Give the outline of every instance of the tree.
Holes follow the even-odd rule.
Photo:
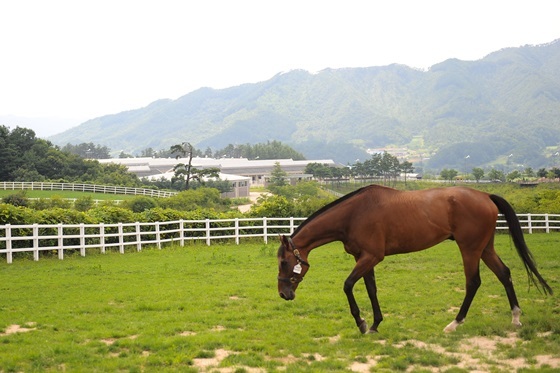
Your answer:
[[[508,174],[506,179],[509,181],[513,181],[522,177],[522,174],[517,170],[515,170],[509,173]]]
[[[33,131],[17,127],[13,132],[4,126],[0,126],[0,180],[7,181],[30,181],[63,180],[69,182],[81,182],[105,184],[110,185],[139,186],[140,182],[134,174],[129,172],[125,166],[110,164],[100,164],[97,160],[85,159],[74,153],[60,150],[47,140],[36,138]],[[80,149],[88,148],[94,144],[81,144]],[[101,152],[105,151],[104,147],[99,149]]]
[[[272,171],[271,170],[270,179],[270,186],[273,187],[281,187],[286,185],[287,183],[286,179],[288,174],[283,170],[279,162],[275,162],[275,164]]]
[[[440,176],[445,180],[451,181],[452,180],[458,175],[458,171],[454,169],[448,169],[444,168],[440,173]]]
[[[524,170],[524,175],[529,178],[531,178],[535,177],[535,172],[532,167],[526,167]]]
[[[404,161],[400,166],[400,170],[404,173],[405,184],[406,184],[407,176],[408,173],[412,173],[414,170],[413,164],[412,163],[408,161]]]
[[[107,146],[96,145],[91,142],[89,143],[82,143],[77,145],[73,145],[68,143],[63,147],[61,149],[62,151],[78,155],[82,158],[89,159],[106,159],[110,158],[110,150]]]
[[[325,164],[315,163],[309,163],[306,167],[304,171],[304,172],[308,174],[312,174],[315,178],[322,179],[328,178],[332,176],[333,175],[333,171],[331,167]]]
[[[211,168],[199,169],[192,167],[191,170],[191,180],[199,182],[200,184],[204,184],[204,178],[219,178],[219,174],[220,170],[219,168]]]
[[[484,175],[484,171],[482,168],[476,167],[472,169],[473,178],[474,177],[477,183],[482,179]]]
[[[488,178],[492,181],[505,182],[506,179],[503,171],[497,170],[493,168],[488,174]]]
[[[279,141],[269,141],[266,143],[260,143],[252,145],[248,144],[242,145],[238,145],[230,144],[222,149],[218,150],[214,153],[216,158],[228,157],[233,158],[239,158],[241,157],[251,159],[286,159],[290,158],[296,160],[304,160],[305,158],[303,155],[287,145],[283,144]]]
[[[177,144],[170,147],[171,154],[176,154],[176,159],[178,159],[182,156],[183,158],[188,156],[188,164],[179,163],[174,166],[173,170],[175,174],[173,179],[180,179],[185,181],[185,189],[188,190],[191,177],[191,173],[193,153],[193,148],[191,144],[187,142],[183,142],[182,144]]]
[[[122,150],[121,151],[119,154],[118,158],[122,159],[125,158],[134,158],[133,155],[130,154],[125,152],[126,151]]]

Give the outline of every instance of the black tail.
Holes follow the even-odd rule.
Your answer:
[[[551,296],[553,292],[551,288],[543,278],[538,271],[532,254],[526,244],[520,224],[516,214],[511,205],[506,200],[499,196],[495,195],[490,195],[490,199],[495,203],[499,210],[504,216],[507,222],[512,239],[519,255],[523,262],[529,278],[535,285],[538,289],[542,288],[545,294],[550,294]]]

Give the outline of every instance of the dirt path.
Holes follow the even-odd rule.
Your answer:
[[[264,194],[264,195],[268,195],[270,193],[266,192],[250,192],[250,196],[249,197],[251,202],[249,204],[243,205],[238,206],[239,211],[243,212],[244,213],[250,210],[251,206],[255,203],[260,196]]]

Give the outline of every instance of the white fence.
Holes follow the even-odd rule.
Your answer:
[[[99,250],[103,254],[108,249],[114,249],[124,254],[126,248],[139,251],[148,246],[160,248],[166,243],[183,245],[189,241],[203,241],[209,246],[213,240],[234,240],[237,245],[241,239],[250,238],[262,239],[266,244],[269,237],[275,237],[279,234],[291,234],[305,218],[245,218],[210,220],[182,220],[166,222],[99,224],[62,224],[0,225],[0,254],[6,255],[7,264],[12,263],[14,253],[31,252],[34,260],[39,260],[39,252],[44,251],[56,251],[59,259],[63,259],[65,250],[78,251],[85,257],[87,249]],[[560,232],[560,215],[546,214],[518,214],[521,224],[526,233],[542,232],[549,233],[555,231]],[[507,226],[500,216],[497,227],[498,230],[506,230]]]
[[[51,191],[55,190],[66,191],[90,192],[108,194],[116,194],[139,195],[153,197],[169,197],[178,193],[174,192],[139,188],[133,188],[118,186],[97,185],[89,184],[61,183],[49,182],[0,182],[0,190],[46,190]]]
[[[131,248],[138,251],[147,246],[153,246],[161,248],[162,244],[169,243],[184,245],[186,241],[202,241],[210,246],[212,240],[234,240],[238,245],[241,238],[252,238],[256,237],[262,239],[267,243],[269,237],[274,237],[280,234],[291,234],[304,218],[235,218],[237,219],[201,220],[181,220],[168,222],[97,224],[62,224],[0,225],[0,254],[5,254],[8,264],[12,263],[14,253],[23,252],[33,252],[33,260],[39,260],[39,252],[44,251],[57,251],[59,259],[64,259],[64,250],[79,250],[82,256],[86,256],[86,249],[98,249],[102,253],[111,248],[117,249],[120,253],[124,253],[126,248]]]

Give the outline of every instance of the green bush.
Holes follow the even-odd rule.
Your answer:
[[[74,204],[74,208],[78,211],[84,212],[89,210],[90,209],[94,206],[94,201],[92,197],[90,196],[86,196],[76,199],[76,200]]]
[[[289,217],[294,216],[295,208],[295,204],[290,202],[287,198],[283,196],[273,195],[269,195],[260,198],[257,204],[252,207],[250,211],[250,215],[254,217]]]
[[[15,225],[21,225],[32,224],[34,221],[33,216],[34,218],[33,210],[30,209],[23,206],[15,206],[10,204],[2,203],[0,206],[0,225],[10,224]]]
[[[157,201],[153,198],[148,197],[144,196],[138,196],[124,202],[122,207],[126,207],[136,213],[140,213],[148,210],[156,208],[158,205]]]
[[[100,223],[112,224],[115,223],[128,223],[138,221],[138,217],[135,213],[128,209],[114,206],[99,206],[89,210],[88,213],[94,220],[95,222]]]
[[[2,203],[9,204],[15,206],[27,206],[28,204],[28,199],[27,199],[25,191],[19,191],[15,193],[7,196],[2,199]]]
[[[36,210],[46,210],[56,208],[71,209],[72,205],[71,201],[63,198],[59,195],[54,195],[49,198],[41,198],[34,201],[28,206]]]
[[[224,210],[229,208],[229,200],[220,198],[220,193],[217,189],[209,188],[199,188],[195,190],[189,190],[183,191],[174,196],[160,200],[160,206],[163,208],[169,208],[181,211],[191,211],[199,208],[216,209]]]

